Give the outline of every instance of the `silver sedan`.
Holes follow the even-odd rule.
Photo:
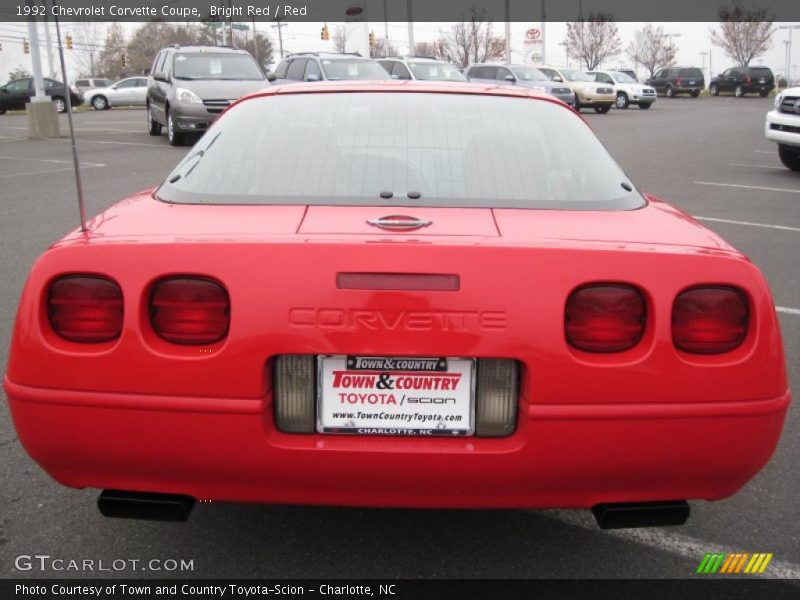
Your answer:
[[[147,77],[131,77],[120,81],[108,87],[91,89],[84,93],[85,102],[89,104],[96,110],[105,110],[113,106],[140,105],[144,106],[146,103],[147,87]]]

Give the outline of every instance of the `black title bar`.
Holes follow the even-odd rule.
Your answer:
[[[47,0],[0,0],[0,21],[24,21],[32,15],[38,18],[58,16],[62,21],[128,21],[135,22],[158,21],[176,22],[219,21],[273,21],[277,18],[289,22],[337,22],[361,20],[371,22],[451,22],[470,19],[474,11],[480,21],[506,22],[573,21],[600,13],[608,15],[621,22],[697,22],[718,21],[720,8],[733,6],[733,0],[671,0],[667,2],[647,0],[526,0],[408,0],[286,0],[279,2],[268,0],[53,0],[53,5]],[[747,0],[741,3],[745,9],[764,8],[768,17],[781,22],[800,21],[800,0]]]

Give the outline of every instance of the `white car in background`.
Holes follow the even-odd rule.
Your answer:
[[[783,164],[790,170],[800,172],[800,87],[794,87],[782,91],[777,94],[774,101],[774,108],[766,115],[765,134],[766,138],[777,143],[779,156]]]
[[[627,74],[619,71],[590,71],[586,73],[595,77],[595,81],[613,86],[616,96],[615,104],[617,108],[626,109],[632,104],[636,104],[642,109],[648,109],[657,99],[656,91],[653,87],[639,83]]]
[[[84,93],[84,101],[96,110],[105,110],[114,106],[145,106],[147,93],[147,77],[140,76],[123,79],[107,87],[90,89]]]

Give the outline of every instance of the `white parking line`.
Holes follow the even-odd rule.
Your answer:
[[[759,548],[732,548],[714,543],[696,539],[689,536],[662,528],[625,529],[599,530],[590,513],[579,511],[541,511],[543,516],[587,530],[594,531],[597,535],[614,537],[694,560],[698,566],[707,552],[720,552],[728,554],[745,551],[766,551]],[[773,559],[763,576],[767,578],[788,579],[800,579],[800,565]],[[690,576],[695,575],[693,570],[685,575]]]
[[[799,232],[800,232],[800,227],[796,227],[781,225],[777,225],[744,221],[733,220],[718,218],[698,216],[693,216],[694,219],[701,221],[717,222],[737,225],[758,227]]]
[[[101,127],[95,127],[82,125],[79,129],[76,129],[76,133],[88,133],[101,132],[124,133],[143,133],[143,129],[137,129],[133,130],[127,129],[116,129]]]
[[[67,172],[71,172],[75,169],[71,168],[66,168],[42,170],[28,172],[24,172],[0,175],[0,179],[24,176],[37,175],[52,173]],[[87,169],[92,168],[103,167],[106,165],[92,164],[81,164],[82,169]]]
[[[767,154],[775,154],[775,152],[774,151],[760,150],[755,150],[752,152],[756,153]]]
[[[780,313],[791,314],[791,315],[800,316],[800,309],[792,308],[787,307],[777,306],[776,311]]]
[[[96,140],[85,138],[76,138],[80,142],[94,143],[101,144],[123,145],[138,146],[154,147],[165,148],[171,148],[171,146],[164,144],[155,144],[132,142],[113,141],[103,140]]]
[[[730,166],[738,167],[757,168],[765,169],[784,170],[784,167],[767,165],[763,165],[743,163],[731,163]]]
[[[731,184],[715,182],[695,181],[692,183],[699,185],[715,186],[735,188],[769,191],[779,192],[800,194],[800,189],[778,188],[758,186],[753,186],[737,184]]]
[[[17,160],[30,161],[52,163],[72,164],[74,162],[70,160],[53,159],[31,158],[24,157],[20,157],[0,156],[0,160]],[[102,167],[106,166],[105,164],[95,163],[91,163],[83,161],[80,163],[85,166],[89,166]]]

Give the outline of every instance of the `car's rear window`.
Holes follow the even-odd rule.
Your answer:
[[[167,202],[225,204],[297,204],[500,207],[604,210],[639,208],[645,202],[583,120],[561,105],[545,100],[472,94],[405,92],[288,93],[249,99],[232,108],[214,125],[160,187],[156,195]]]
[[[697,68],[683,68],[679,70],[679,77],[689,77],[702,78],[703,74],[701,70]]]
[[[767,67],[750,67],[750,73],[755,74],[761,76],[771,76],[773,71]]]

